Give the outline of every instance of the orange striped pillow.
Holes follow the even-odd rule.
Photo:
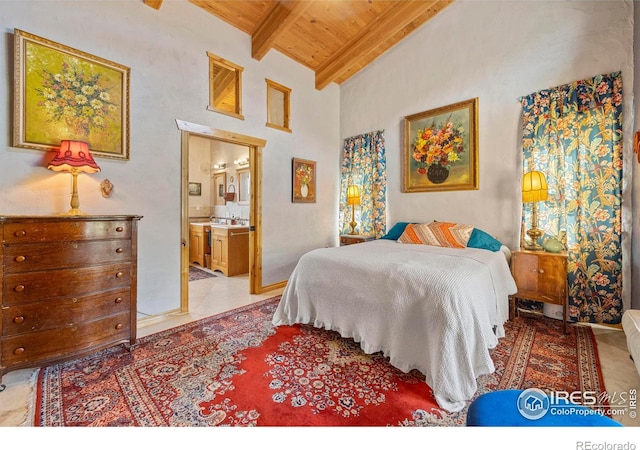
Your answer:
[[[410,244],[420,244],[445,247],[458,248],[464,248],[466,247],[474,228],[473,226],[446,222],[431,222],[433,223],[411,224],[407,225],[403,233],[398,240],[403,243]]]

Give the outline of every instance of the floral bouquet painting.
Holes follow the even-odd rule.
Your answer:
[[[404,148],[403,161],[404,165],[403,192],[416,192],[473,189],[478,189],[477,168],[477,99],[472,99],[467,101],[404,117]]]
[[[16,54],[18,71],[15,86],[15,118],[14,145],[21,147],[51,150],[57,147],[64,138],[88,142],[93,155],[115,158],[128,159],[129,85],[129,68],[16,29]]]
[[[292,165],[292,172],[293,176],[292,185],[292,202],[315,202],[315,170],[316,162],[297,158],[293,158]]]

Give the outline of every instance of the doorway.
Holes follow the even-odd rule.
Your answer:
[[[189,255],[189,152],[190,138],[196,136],[222,142],[240,145],[248,148],[249,196],[248,200],[249,206],[249,294],[258,294],[262,292],[262,261],[261,254],[262,244],[261,240],[262,216],[262,149],[267,143],[261,139],[220,130],[177,120],[178,127],[181,131],[181,266],[181,301],[180,312],[185,313],[189,311],[189,293],[188,289],[190,260]]]

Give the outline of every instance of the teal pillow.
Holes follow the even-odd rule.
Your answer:
[[[499,251],[502,245],[502,243],[485,232],[475,227],[466,246],[468,247],[486,249],[492,251]]]
[[[409,222],[397,222],[385,235],[381,237],[381,239],[398,240],[404,231]]]

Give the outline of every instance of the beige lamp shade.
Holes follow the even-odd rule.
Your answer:
[[[361,202],[360,188],[356,185],[350,185],[347,189],[347,204],[350,205],[359,205]]]
[[[522,202],[535,202],[547,200],[548,196],[547,185],[545,176],[542,172],[536,171],[530,171],[523,176],[522,185]]]

